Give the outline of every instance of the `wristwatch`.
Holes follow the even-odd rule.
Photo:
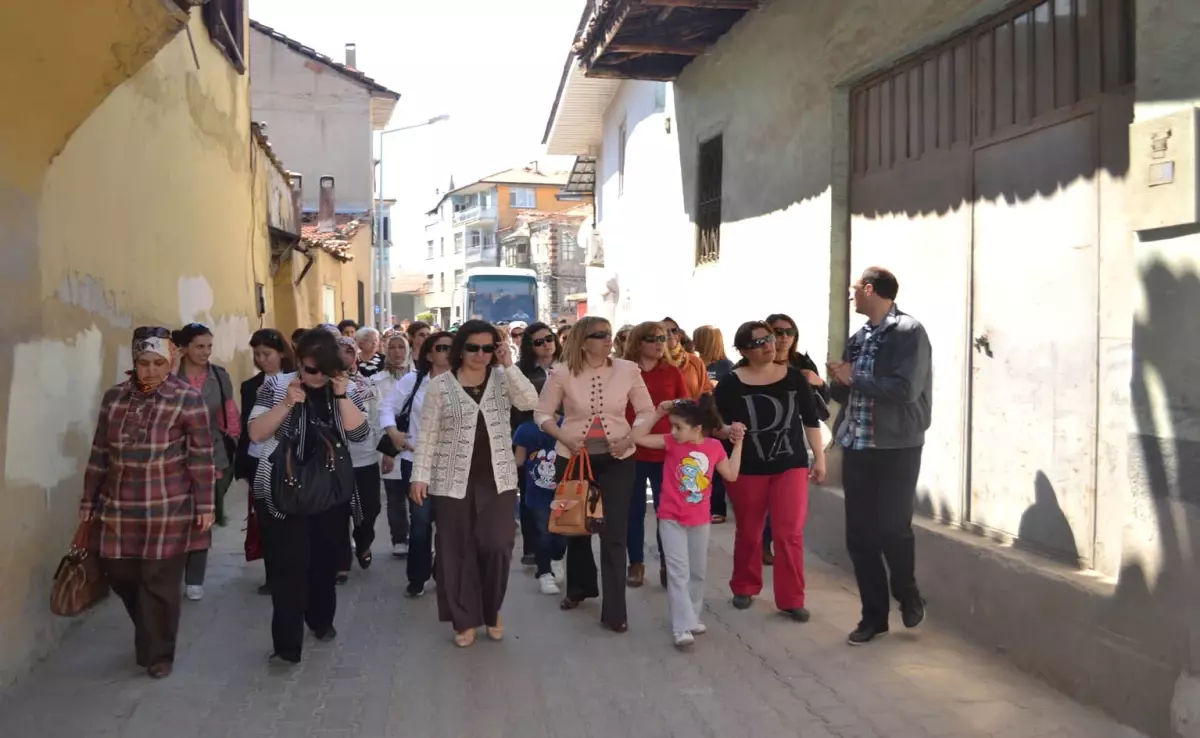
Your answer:
[[[334,399],[347,399],[348,395],[344,393],[342,394],[336,394],[336,393],[333,395]]]

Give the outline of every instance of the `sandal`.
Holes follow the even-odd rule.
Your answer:
[[[582,603],[582,601],[574,600],[568,597],[563,599],[560,603],[560,610],[567,611],[578,608]]]
[[[711,524],[722,524],[726,522],[727,518],[721,515],[713,515],[711,519]]]
[[[487,627],[486,631],[489,638],[494,641],[501,641],[504,636],[504,626],[500,615],[498,613],[496,621],[496,625]]]
[[[476,636],[476,629],[471,629],[460,633],[456,633],[454,637],[454,642],[457,647],[462,648],[470,647],[475,642]]]
[[[356,552],[356,556],[360,565],[363,570],[369,569],[373,560],[372,554],[369,550],[365,552]]]

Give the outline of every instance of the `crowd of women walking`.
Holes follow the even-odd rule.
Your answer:
[[[158,679],[171,673],[182,597],[201,600],[210,528],[230,517],[223,498],[234,477],[251,483],[247,552],[261,549],[266,579],[259,592],[272,597],[272,659],[283,664],[300,662],[307,628],[318,641],[335,640],[336,589],[358,569],[371,569],[377,518],[386,507],[392,558],[405,560],[408,597],[422,597],[435,579],[438,615],[459,647],[472,646],[480,628],[494,641],[505,637],[502,613],[518,526],[523,538],[523,564],[535,570],[537,588],[569,612],[598,597],[600,624],[618,634],[629,629],[625,590],[646,585],[647,487],[654,507],[659,584],[667,590],[672,642],[682,649],[706,631],[702,616],[710,526],[727,522],[731,502],[736,529],[731,592],[734,607],[747,610],[763,588],[764,565],[773,565],[775,607],[795,621],[807,622],[803,542],[809,482],[825,480],[830,390],[814,362],[798,349],[797,323],[784,314],[742,324],[732,338],[741,361],[727,359],[721,329],[705,325],[689,334],[672,318],[615,328],[604,318],[588,317],[558,330],[544,323],[499,325],[470,320],[451,334],[417,321],[385,334],[349,323],[296,331],[289,339],[272,329],[257,331],[249,341],[259,373],[240,386],[240,412],[227,371],[211,363],[213,332],[197,323],[176,331],[147,326],[134,331],[130,379],[107,392],[101,405],[80,517],[96,523],[103,569],[134,623],[137,662]],[[602,513],[592,513],[590,535],[559,535],[556,520],[570,508],[559,488],[571,475],[586,476],[599,491]]]

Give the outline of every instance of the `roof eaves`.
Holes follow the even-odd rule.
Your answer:
[[[398,101],[401,97],[400,93],[390,90],[362,72],[358,70],[350,68],[283,34],[270,27],[251,19],[249,23],[251,28],[260,32],[281,43],[300,54],[319,62],[348,78],[360,84],[375,95],[386,97]]]
[[[573,48],[574,44],[579,38],[585,29],[594,9],[594,0],[589,0],[585,4],[577,28],[575,38],[572,43],[572,47],[568,52],[556,94],[545,128],[542,144],[546,145],[550,137],[555,119],[569,78],[576,59],[576,54]]]

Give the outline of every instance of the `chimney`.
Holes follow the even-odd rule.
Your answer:
[[[333,176],[321,176],[320,181],[318,216],[318,233],[332,233],[335,229],[335,184]]]
[[[293,223],[296,234],[300,234],[302,226],[302,176],[297,173],[289,173],[289,182],[293,197]]]
[[[353,69],[357,69],[356,62],[356,43],[347,43],[345,46],[345,66]]]

